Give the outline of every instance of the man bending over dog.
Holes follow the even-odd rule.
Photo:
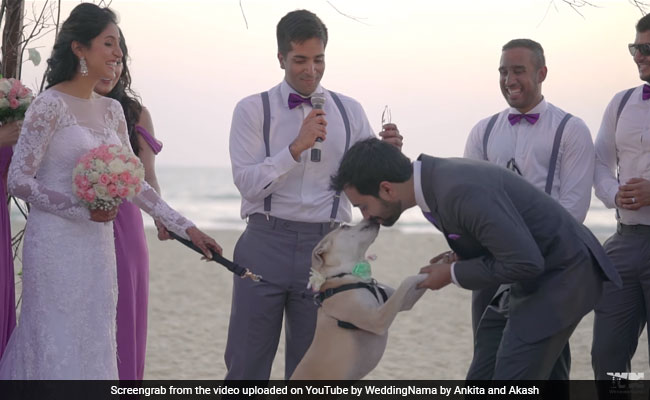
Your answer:
[[[620,287],[621,280],[598,241],[588,229],[578,222],[557,202],[516,174],[487,162],[453,158],[445,159],[422,155],[413,163],[397,149],[376,139],[368,139],[354,145],[344,156],[338,172],[332,179],[333,190],[343,189],[353,205],[359,208],[365,218],[389,227],[396,222],[403,211],[416,205],[420,207],[428,220],[442,232],[455,255],[449,259],[451,263],[430,264],[420,270],[429,275],[419,286],[435,290],[452,283],[469,290],[477,290],[496,284],[502,285],[489,306],[501,315],[497,320],[485,320],[494,313],[485,313],[478,324],[475,356],[494,360],[493,380],[548,379],[554,364],[581,318],[593,309],[602,291],[603,280],[609,280]],[[474,379],[470,371],[467,380]]]

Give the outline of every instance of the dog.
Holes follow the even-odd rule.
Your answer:
[[[377,284],[370,276],[370,268],[365,256],[368,247],[374,242],[379,230],[379,225],[371,221],[364,221],[355,226],[344,225],[327,234],[313,250],[310,286],[316,292],[315,299],[320,305],[318,310],[316,328],[313,340],[305,355],[291,376],[290,380],[360,380],[377,366],[386,348],[389,327],[399,311],[410,310],[426,289],[416,289],[416,285],[428,276],[424,274],[407,277],[396,290]]]

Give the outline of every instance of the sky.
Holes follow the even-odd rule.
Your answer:
[[[634,26],[642,14],[626,0],[592,1],[597,7],[582,7],[579,15],[560,0],[443,0],[328,0],[241,0],[246,19],[242,14],[239,0],[113,0],[110,7],[118,13],[131,58],[132,86],[152,114],[156,136],[164,142],[165,148],[157,157],[158,165],[226,167],[230,165],[228,143],[232,112],[239,99],[274,87],[285,77],[277,62],[276,24],[289,11],[304,8],[317,14],[328,27],[329,41],[326,50],[326,70],[321,82],[324,87],[353,97],[362,104],[374,130],[379,132],[383,107],[390,106],[392,118],[405,138],[403,152],[411,158],[423,153],[445,157],[462,156],[467,135],[478,121],[508,107],[499,90],[497,70],[503,44],[513,38],[529,38],[540,42],[545,50],[548,72],[542,91],[548,101],[584,120],[595,139],[604,109],[615,93],[641,83],[626,44],[634,41]],[[46,62],[37,67],[28,62],[23,65],[22,79],[29,87],[38,88]],[[52,34],[35,43],[44,60],[49,56],[54,38]],[[63,1],[61,15],[63,20],[79,1]]]

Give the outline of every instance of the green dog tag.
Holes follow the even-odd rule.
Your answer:
[[[357,263],[353,269],[352,271],[352,275],[358,276],[362,279],[367,280],[371,279],[371,268],[370,264],[366,261],[362,261],[364,262]]]

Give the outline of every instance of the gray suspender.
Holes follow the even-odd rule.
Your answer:
[[[351,132],[349,120],[347,114],[343,105],[337,94],[331,91],[328,91],[332,97],[340,112],[344,123],[346,134],[346,142],[345,146],[344,155],[346,153],[349,147],[351,138]],[[334,222],[337,214],[340,200],[341,191],[340,190],[335,193],[334,199],[333,206],[330,216],[330,221]]]
[[[615,131],[616,131],[619,119],[622,112],[631,95],[636,88],[629,88],[626,92],[622,98],[618,108],[616,117],[615,122]],[[616,175],[617,181],[620,185],[620,173],[619,162],[618,151],[616,148]],[[620,218],[618,207],[616,209],[616,217],[618,221]]]
[[[545,189],[546,193],[550,195],[551,193],[559,150],[560,145],[563,133],[565,126],[568,121],[572,116],[571,114],[567,113],[563,118],[560,123],[557,129],[553,145],[553,147],[549,165],[549,171],[547,177],[546,185]]]
[[[631,95],[636,88],[630,88],[632,89],[628,89],[624,95],[618,108],[616,117],[615,122],[615,127],[616,129],[619,119],[624,107],[628,101]]]
[[[551,193],[559,150],[561,140],[565,126],[568,121],[572,116],[571,114],[567,113],[561,121],[556,131],[551,155],[549,165],[549,169],[546,182],[545,192],[550,195]],[[483,154],[484,160],[488,161],[487,148],[489,136],[494,126],[499,115],[499,112],[490,118],[483,139]]]
[[[261,93],[264,117],[263,128],[263,134],[265,145],[266,157],[270,157],[270,124],[271,118],[269,98],[268,92]],[[349,120],[343,104],[337,94],[328,90],[341,114],[344,123],[346,134],[346,141],[344,153],[348,150],[351,138],[351,130]],[[333,222],[337,215],[340,199],[341,191],[337,191],[334,197],[333,206],[330,216],[330,220]],[[264,211],[267,217],[269,217],[271,209],[271,193],[264,200]]]
[[[499,114],[499,112],[491,117],[486,128],[486,130],[483,139],[483,152],[484,160],[488,162],[487,150],[488,140],[491,132],[495,124]]]
[[[262,99],[264,117],[263,124],[263,133],[264,141],[265,145],[266,157],[270,157],[270,106],[268,92],[264,92],[260,94]],[[264,211],[267,218],[269,217],[271,208],[271,198],[272,194],[269,194],[264,200]],[[269,183],[267,186],[271,184]]]

